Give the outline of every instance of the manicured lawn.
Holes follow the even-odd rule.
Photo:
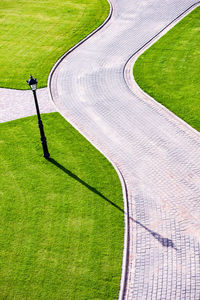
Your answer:
[[[109,10],[109,6],[107,0],[44,0],[31,1],[23,0],[1,0],[0,25],[1,34],[0,37],[0,87],[5,87],[19,89],[27,89],[27,85],[25,81],[31,74],[39,79],[40,88],[46,86],[49,73],[51,69],[60,56],[82,39],[104,21],[108,14]]]
[[[117,299],[119,290],[122,258],[124,222],[121,186],[117,174],[109,162],[57,113],[42,115],[51,158],[50,162],[42,157],[42,151],[36,116],[0,124],[0,167],[1,171],[0,190],[1,201],[0,216],[0,299],[49,299]]]
[[[139,58],[136,62],[133,70],[135,79],[142,89],[146,92],[196,129],[200,131],[200,76],[200,7],[198,7],[151,47],[145,52]]]

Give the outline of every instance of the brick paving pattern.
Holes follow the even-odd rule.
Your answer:
[[[130,91],[124,79],[124,66],[131,55],[174,19],[197,1],[187,0],[169,0],[165,1],[157,0],[111,0],[114,8],[111,20],[98,32],[64,59],[54,72],[50,86],[53,99],[65,118],[69,121],[108,157],[109,157],[125,178],[128,192],[129,230],[129,248],[125,290],[123,294],[123,299],[146,300],[200,299],[200,228],[199,224],[200,210],[200,134],[154,101],[142,98]]]
[[[33,94],[31,90],[19,90],[0,88],[0,123],[9,121],[24,117],[31,116],[36,114],[36,110],[34,102]],[[52,102],[49,96],[47,88],[37,89],[37,96],[41,114],[42,113],[48,113],[53,112],[57,110],[55,106]]]

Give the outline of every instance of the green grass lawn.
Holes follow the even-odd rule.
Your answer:
[[[25,0],[1,0],[0,25],[1,32],[0,39],[0,87],[20,89],[27,89],[27,85],[25,81],[31,74],[35,77],[39,79],[39,87],[43,87],[47,85],[47,79],[51,69],[60,56],[82,39],[104,21],[108,14],[109,10],[109,6],[107,0],[44,0],[46,1],[39,0],[35,1]]]
[[[200,43],[200,6],[191,13],[187,16],[157,42],[139,57],[134,66],[133,72],[137,83],[139,84],[142,89],[177,115],[200,132],[200,106],[199,102],[200,98]]]
[[[45,160],[42,155],[42,150],[36,116],[0,124],[0,167],[1,171],[0,190],[1,201],[0,216],[0,299],[46,299],[50,300],[73,299],[81,300],[86,299],[117,299],[119,290],[122,259],[124,220],[121,187],[117,174],[109,162],[83,137],[57,113],[42,115],[45,131],[52,160]]]

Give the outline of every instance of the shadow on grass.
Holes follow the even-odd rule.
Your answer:
[[[76,175],[66,168],[60,164],[55,160],[52,158],[50,158],[47,160],[56,166],[68,175],[83,185],[91,191],[105,200],[110,204],[119,210],[124,213],[124,210],[118,206],[118,205],[114,203],[106,197],[100,192],[95,188],[91,186],[81,179]]]
[[[67,174],[67,175],[71,177],[87,188],[94,193],[99,196],[106,201],[111,205],[116,208],[121,212],[124,214],[125,214],[124,210],[117,205],[106,197],[94,187],[93,187],[84,181],[76,175],[66,168],[60,164],[55,160],[53,158],[49,158],[48,161],[50,162]],[[165,247],[171,247],[176,250],[177,250],[172,240],[163,237],[159,234],[151,230],[144,225],[130,217],[129,219],[131,220],[142,227],[147,231],[160,243]]]

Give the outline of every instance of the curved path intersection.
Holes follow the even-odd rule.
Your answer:
[[[65,118],[69,121],[101,151],[107,156],[118,169],[126,182],[127,194],[127,207],[125,211],[127,247],[124,251],[124,269],[121,284],[120,299],[153,299],[157,300],[188,299],[200,300],[200,233],[199,229],[200,205],[200,134],[153,100],[145,100],[132,92],[128,87],[124,78],[124,67],[129,58],[154,36],[186,10],[199,1],[185,0],[112,0],[113,11],[111,19],[103,28],[60,61],[50,76],[49,85],[52,98],[58,108]]]

